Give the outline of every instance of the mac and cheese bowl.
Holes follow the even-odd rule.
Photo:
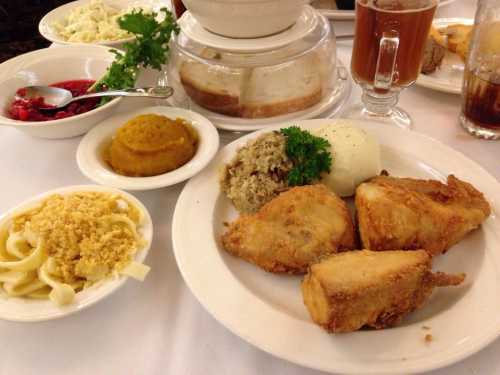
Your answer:
[[[0,217],[0,318],[19,322],[50,320],[80,311],[106,297],[124,285],[129,276],[141,280],[147,275],[148,267],[142,264],[151,246],[153,231],[152,220],[145,206],[133,196],[120,190],[96,185],[79,185],[56,189],[27,200]]]
[[[9,115],[9,110],[15,98],[16,92],[23,87],[34,85],[50,85],[58,82],[76,80],[97,80],[105,73],[107,68],[114,61],[114,56],[107,47],[87,45],[79,46],[63,46],[56,48],[50,48],[42,49],[18,56],[1,64],[0,85],[0,126],[9,126],[36,137],[56,139],[73,137],[84,134],[96,124],[107,118],[114,113],[122,99],[117,98],[103,105],[84,113],[61,119],[46,121],[25,121],[15,120]]]

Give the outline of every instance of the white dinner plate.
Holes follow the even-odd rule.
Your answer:
[[[0,319],[21,322],[30,322],[50,320],[63,317],[80,311],[87,308],[110,295],[124,285],[128,277],[121,275],[119,276],[113,276],[75,294],[74,301],[68,305],[58,306],[49,300],[40,300],[0,296]],[[5,221],[18,214],[23,212],[27,209],[31,208],[38,202],[54,194],[67,194],[75,192],[88,191],[93,191],[118,194],[124,197],[137,207],[144,214],[144,221],[139,230],[145,240],[146,244],[142,250],[137,252],[134,260],[141,263],[145,260],[151,245],[153,233],[153,224],[149,213],[144,205],[135,197],[125,192],[111,188],[93,185],[75,185],[51,190],[29,199],[10,210],[0,217],[0,225],[4,225]]]
[[[304,6],[304,10],[294,25],[282,32],[270,36],[258,38],[229,38],[210,32],[203,27],[189,11],[185,12],[178,22],[182,31],[191,39],[203,45],[218,49],[236,52],[251,52],[264,51],[278,48],[292,43],[303,38],[313,30],[317,26],[318,20],[318,14],[311,6]]]
[[[105,120],[96,126],[84,136],[79,145],[76,156],[78,165],[82,173],[94,182],[105,185],[126,190],[150,190],[173,185],[190,178],[204,168],[214,158],[219,146],[219,135],[213,124],[207,119],[197,113],[185,109],[161,106],[146,107],[136,111],[118,114]],[[177,169],[157,176],[145,177],[130,177],[121,175],[113,171],[103,158],[105,149],[109,146],[117,130],[129,120],[141,114],[152,114],[167,116],[172,119],[181,118],[191,124],[198,134],[199,142],[196,152],[192,159]]]
[[[334,9],[331,4],[336,0],[314,0],[312,4],[318,4],[318,8],[319,12],[329,19],[336,20],[355,20],[355,10],[340,10],[335,7]],[[445,6],[457,0],[441,0],[438,5],[438,7]]]
[[[304,110],[272,117],[252,119],[227,116],[210,111],[198,105],[190,100],[189,105],[192,110],[203,115],[212,121],[217,128],[232,131],[252,131],[266,128],[289,121],[291,122],[318,117],[332,117],[340,111],[348,99],[352,89],[352,83],[349,73],[341,61],[337,59],[335,72],[335,76],[333,80],[334,84],[330,87],[326,89],[321,101],[313,106]]]
[[[186,185],[179,198],[174,213],[172,229],[173,246],[178,266],[187,284],[200,303],[222,324],[246,341],[267,352],[300,365],[320,370],[346,374],[406,374],[431,370],[448,365],[474,353],[495,339],[500,332],[500,220],[497,216],[500,211],[499,183],[476,163],[441,143],[418,133],[406,131],[381,123],[360,122],[359,126],[378,139],[381,145],[382,167],[394,175],[443,180],[451,173],[474,184],[490,202],[493,212],[483,225],[434,262],[434,269],[452,273],[466,272],[466,282],[460,287],[438,289],[421,309],[407,316],[398,327],[381,330],[366,330],[336,335],[328,334],[312,322],[304,305],[299,287],[301,278],[267,273],[248,263],[225,252],[220,245],[220,236],[226,229],[224,223],[233,221],[238,215],[229,200],[220,192],[218,171],[223,164],[231,160],[240,147],[266,130],[247,135],[224,147],[210,165]],[[299,126],[310,128],[329,124],[333,120],[319,119],[300,122]],[[434,339],[427,343],[425,337],[429,333]],[[291,125],[287,123],[273,129]]]
[[[420,74],[416,82],[417,85],[446,93],[457,94],[461,94],[464,70],[464,63],[458,55],[450,52],[446,50],[441,66],[434,72],[430,74]],[[433,26],[437,28],[437,29],[446,27],[452,24],[460,24],[473,25],[474,20],[470,18],[441,18],[433,21]]]

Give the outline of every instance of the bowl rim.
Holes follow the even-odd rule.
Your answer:
[[[76,159],[79,170],[85,176],[96,183],[128,191],[143,191],[152,190],[174,185],[189,179],[200,172],[210,164],[219,150],[220,138],[217,129],[210,120],[197,112],[179,107],[149,106],[134,110],[118,113],[98,123],[81,139],[76,152]],[[117,130],[123,126],[123,120],[132,118],[139,115],[149,113],[157,114],[171,118],[182,118],[190,123],[197,133],[199,138],[198,146],[195,154],[188,162],[176,169],[155,176],[139,177],[132,177],[119,174],[111,168],[106,169],[106,175],[101,174],[104,168],[100,163],[97,167],[94,163],[99,162],[99,149],[103,142],[113,138]],[[115,123],[119,120],[122,120],[120,124]]]
[[[109,40],[89,42],[75,42],[67,41],[57,36],[58,34],[49,23],[48,19],[52,17],[57,13],[63,10],[67,10],[68,12],[80,5],[83,5],[90,2],[89,0],[76,0],[62,5],[53,9],[44,15],[38,24],[38,30],[41,35],[50,42],[65,45],[96,45],[101,46],[116,47],[124,43],[129,42],[135,39],[135,35],[127,38],[113,40]]]
[[[123,98],[118,97],[103,105],[86,112],[65,118],[55,120],[41,121],[24,121],[11,119],[0,112],[0,126],[31,128],[38,128],[55,126],[86,118],[117,105],[121,102]],[[59,57],[64,56],[64,52],[80,51],[82,45],[66,45],[53,48],[46,48],[40,49],[16,56],[0,64],[0,69],[5,64],[9,63],[15,59],[21,58],[26,55],[30,54],[30,57],[34,57],[38,54],[44,54],[52,52],[57,55],[59,52]],[[111,47],[107,46],[88,44],[84,44],[85,48],[90,49],[94,49],[100,52],[106,52],[111,58],[112,56],[110,51]],[[25,68],[22,64],[18,64],[22,66],[10,75],[2,78],[0,75],[0,87],[9,80],[13,79],[15,74]],[[49,54],[41,59],[46,61],[54,57]],[[6,108],[4,106],[2,110],[3,112]],[[100,57],[97,57],[97,59],[104,59]],[[88,57],[88,55],[83,56]]]

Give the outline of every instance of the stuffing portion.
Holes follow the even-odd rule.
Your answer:
[[[285,150],[286,144],[286,136],[276,131],[263,134],[240,149],[230,163],[224,166],[220,180],[221,189],[241,213],[255,213],[265,204],[273,199],[280,193],[288,189],[287,177],[289,172],[293,167],[293,163],[288,157]]]

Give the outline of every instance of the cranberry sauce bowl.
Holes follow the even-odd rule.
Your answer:
[[[40,85],[61,87],[70,90],[74,96],[82,95],[92,83],[100,78],[114,59],[114,55],[110,52],[108,47],[89,45],[63,46],[55,48],[46,48],[18,56],[0,65],[0,126],[10,126],[34,136],[44,138],[67,138],[84,134],[96,124],[113,114],[122,99],[118,98],[99,106],[99,100],[90,99],[74,102],[63,108],[56,110],[42,111],[38,109],[44,98],[28,99],[23,99],[23,88],[29,86]]]
[[[45,102],[44,96],[34,97],[28,97],[26,93],[26,88],[21,88],[17,90],[15,99],[10,105],[7,112],[10,117],[15,120],[26,121],[47,121],[60,119],[69,117],[84,113],[94,109],[99,105],[100,98],[90,98],[74,102],[62,108],[58,108]],[[50,87],[61,88],[70,91],[74,98],[86,94],[88,89],[96,82],[95,80],[79,79],[54,83],[49,85]]]

